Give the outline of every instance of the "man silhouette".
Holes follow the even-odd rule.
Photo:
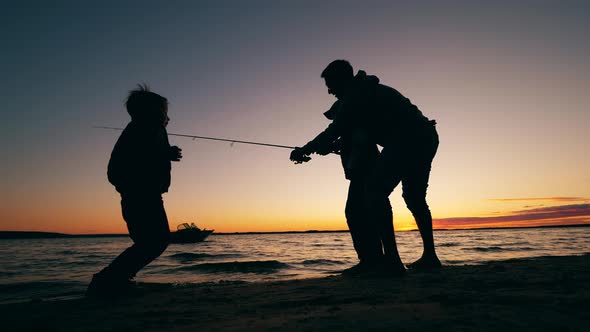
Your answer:
[[[134,244],[125,250],[108,266],[94,276],[87,290],[87,296],[107,296],[124,294],[132,284],[131,280],[137,272],[156,258],[167,248],[170,235],[168,222],[161,195],[169,190],[170,181],[171,161],[179,161],[182,157],[180,148],[169,145],[166,128],[169,121],[167,99],[149,90],[147,86],[140,86],[135,90],[131,91],[125,104],[131,119],[114,146],[108,166],[108,180],[121,195],[122,214]]]
[[[323,150],[336,139],[360,130],[366,133],[370,141],[383,147],[367,180],[365,191],[365,199],[371,214],[370,220],[379,234],[385,256],[384,265],[391,274],[402,274],[405,270],[397,249],[392,219],[393,215],[388,196],[401,181],[403,189],[403,196],[407,206],[414,216],[422,238],[424,251],[421,258],[409,267],[426,269],[440,267],[440,262],[436,254],[434,245],[431,214],[426,201],[426,193],[432,161],[436,153],[439,142],[435,126],[436,122],[425,117],[420,110],[398,91],[388,86],[381,84],[376,76],[368,76],[363,70],[354,75],[352,66],[346,60],[335,60],[326,67],[322,74],[329,92],[342,102],[333,122],[315,138],[302,147],[294,149],[291,153],[291,161],[302,162],[309,160],[309,155]]]

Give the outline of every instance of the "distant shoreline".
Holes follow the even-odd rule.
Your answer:
[[[0,231],[0,240],[7,239],[25,239],[78,238],[101,238],[124,237],[128,237],[128,234],[70,234],[50,232],[24,231]],[[267,232],[236,232],[214,233],[210,236],[221,235],[250,235],[273,234],[296,234],[319,233],[347,233],[349,230],[307,230],[305,231],[289,231]],[[549,228],[565,228],[586,227],[590,227],[590,224],[576,224],[574,225],[560,225],[538,226],[533,226],[527,227],[523,226],[517,227],[499,227],[451,229],[435,229],[435,231],[442,231],[487,230],[510,229]],[[399,232],[405,232],[418,231],[416,230],[407,230]]]

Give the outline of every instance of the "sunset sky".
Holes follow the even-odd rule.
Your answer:
[[[106,179],[106,165],[119,132],[91,128],[98,125],[123,127],[130,120],[123,106],[127,93],[139,82],[170,99],[168,132],[258,141],[295,146],[306,143],[329,124],[322,114],[334,102],[319,74],[330,61],[343,58],[403,93],[430,118],[437,120],[441,144],[432,169],[428,198],[437,228],[504,227],[590,223],[590,35],[590,1],[187,1],[13,2],[2,9],[1,97],[3,102],[1,127],[2,179],[0,230],[22,230],[73,233],[124,233],[126,229],[120,213],[120,197]],[[172,143],[183,148],[184,160],[173,165],[171,190],[164,197],[171,228],[182,222],[196,222],[199,226],[224,232],[346,229],[344,206],[348,186],[337,156],[315,157],[308,164],[296,165],[289,161],[289,150],[170,137]],[[416,228],[397,188],[391,196],[397,230]]]

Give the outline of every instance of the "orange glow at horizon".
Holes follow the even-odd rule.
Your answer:
[[[254,213],[245,214],[238,211],[226,211],[222,214],[217,215],[212,213],[204,214],[199,219],[193,219],[182,217],[188,215],[175,209],[168,209],[169,224],[173,232],[177,225],[186,222],[194,222],[201,228],[213,229],[218,233],[263,232],[299,231],[315,230],[322,231],[343,230],[347,229],[346,221],[343,214],[334,216],[330,213],[318,211],[316,218],[310,218],[303,213],[282,215],[275,212],[274,214]],[[47,213],[49,209],[37,210],[30,210],[25,214],[4,215],[2,219],[11,221],[4,223],[2,230],[11,231],[40,231],[73,234],[121,234],[127,232],[124,222],[120,214],[118,205],[110,203],[90,214],[82,210],[74,211],[56,207],[49,211],[53,216],[41,215],[37,211],[43,211]],[[572,206],[581,206],[585,209],[580,211],[579,215],[542,217],[531,220],[526,211],[508,212],[499,216],[482,215],[473,217],[448,218],[434,218],[433,223],[434,229],[452,229],[503,228],[520,227],[553,226],[583,224],[590,224],[589,204],[580,204]],[[396,231],[408,231],[417,229],[415,222],[409,213],[403,211],[396,214],[394,224]],[[564,210],[569,205],[559,205],[552,208],[558,211]],[[42,219],[42,223],[33,221]]]

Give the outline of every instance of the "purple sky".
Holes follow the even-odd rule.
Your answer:
[[[117,134],[90,128],[95,125],[124,126],[129,119],[122,105],[128,91],[143,81],[170,100],[171,132],[227,137],[289,145],[303,145],[328,124],[321,114],[333,101],[320,78],[321,70],[333,59],[344,58],[402,92],[428,116],[437,120],[442,143],[432,172],[429,199],[435,218],[480,217],[499,210],[509,212],[522,208],[522,202],[492,201],[496,198],[579,197],[582,204],[590,195],[590,160],[588,156],[590,87],[590,2],[584,1],[443,1],[279,1],[191,1],[170,3],[159,1],[102,1],[97,3],[24,1],[3,6],[2,15],[2,80],[3,120],[1,126],[3,206],[0,218],[0,229],[29,229],[94,232],[123,230],[116,193],[106,181],[105,167]],[[343,207],[347,188],[337,157],[316,158],[307,165],[291,165],[287,150],[172,139],[184,149],[185,160],[174,167],[172,191],[165,198],[172,224],[195,219],[207,227],[225,230],[344,229]],[[396,227],[414,225],[397,189],[391,197],[397,214]]]

